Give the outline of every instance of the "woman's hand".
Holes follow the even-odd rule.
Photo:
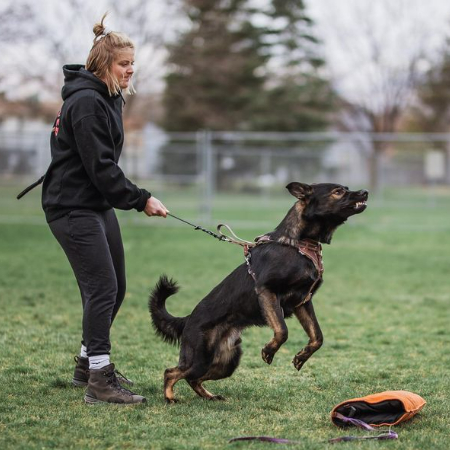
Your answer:
[[[154,197],[150,197],[147,201],[144,211],[147,216],[157,216],[166,217],[169,211],[159,200]]]

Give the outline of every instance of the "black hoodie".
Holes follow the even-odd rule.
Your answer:
[[[81,65],[67,65],[63,67],[65,82],[62,92],[63,105],[54,124],[50,140],[52,161],[45,176],[42,194],[42,205],[48,222],[55,220],[76,209],[88,209],[100,211],[115,208],[126,210],[134,208],[139,211],[143,210],[150,195],[146,190],[140,189],[128,180],[117,164],[121,153],[124,137],[122,118],[122,99],[120,95],[110,96],[106,84]]]

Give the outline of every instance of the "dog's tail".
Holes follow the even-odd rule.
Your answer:
[[[172,279],[169,280],[166,275],[162,275],[155,287],[150,294],[149,303],[148,303],[153,325],[157,334],[165,341],[172,344],[179,344],[180,339],[188,317],[175,317],[168,313],[165,306],[166,299],[178,292],[179,288],[176,282]]]

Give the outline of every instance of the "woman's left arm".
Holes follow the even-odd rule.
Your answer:
[[[73,126],[75,138],[80,156],[84,167],[92,183],[106,199],[112,207],[125,210],[136,209],[140,212],[144,210],[151,195],[148,191],[139,188],[128,179],[114,160],[114,142],[109,129],[107,117],[99,114],[94,114],[82,118]]]

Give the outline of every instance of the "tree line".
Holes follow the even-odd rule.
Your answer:
[[[350,20],[362,25],[354,37],[337,23],[341,1],[329,6],[332,16],[329,28],[338,30],[335,36],[336,45],[348,48],[347,58],[357,57],[347,72],[360,75],[347,90],[341,88],[344,76],[330,70],[319,31],[308,12],[307,4],[301,0],[166,0],[162,9],[160,0],[107,0],[113,28],[125,31],[136,40],[138,52],[135,82],[139,95],[129,99],[125,113],[130,122],[139,124],[139,117],[154,119],[167,130],[190,131],[199,129],[269,131],[315,131],[333,128],[342,130],[382,132],[405,131],[448,131],[450,114],[450,40],[443,42],[439,51],[431,55],[423,45],[426,40],[426,31],[420,17],[411,20],[411,2],[381,0],[369,3],[353,2]],[[83,61],[92,42],[91,28],[98,15],[99,1],[94,11],[90,3],[74,0],[54,3],[48,13],[44,13],[36,2],[29,0],[11,0],[0,7],[0,19],[4,25],[0,34],[4,61],[9,70],[0,73],[0,121],[8,116],[7,102],[28,101],[34,117],[38,114],[39,106],[51,97],[57,100],[62,81],[61,64]],[[389,49],[398,44],[402,55],[407,55],[402,65],[388,56]],[[384,18],[392,20],[377,34],[380,23],[376,8],[384,10]],[[158,79],[165,82],[158,95],[150,87],[158,84]],[[389,33],[404,29],[404,36]],[[410,20],[406,29],[401,23]],[[357,54],[362,47],[366,53]]]

